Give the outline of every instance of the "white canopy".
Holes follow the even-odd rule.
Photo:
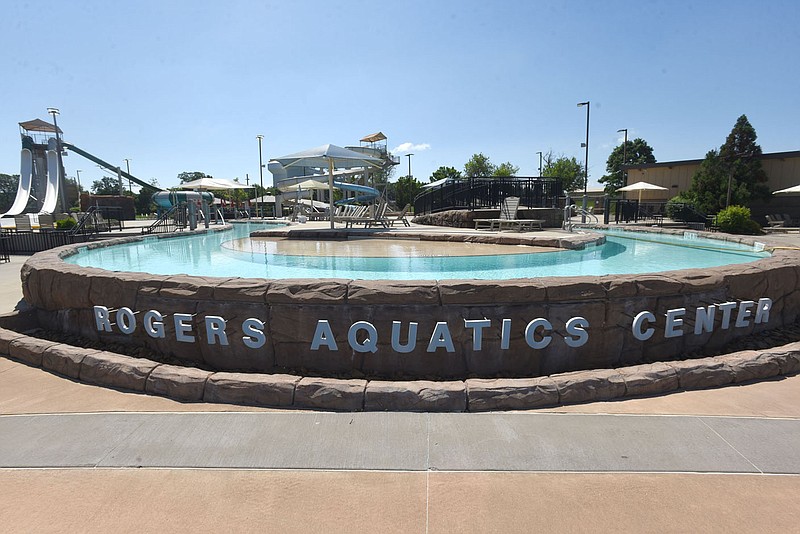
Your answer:
[[[791,187],[780,190],[775,191],[771,194],[795,194],[800,193],[800,185],[796,185]]]
[[[641,202],[641,197],[642,191],[646,190],[653,191],[666,191],[670,189],[665,187],[664,187],[653,184],[646,182],[640,181],[621,188],[617,189],[617,191],[626,191],[624,192],[639,191],[638,201]]]
[[[178,186],[179,189],[194,189],[217,190],[225,190],[251,188],[254,187],[229,180],[206,177],[183,183]]]

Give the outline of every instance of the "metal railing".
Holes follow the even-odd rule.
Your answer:
[[[182,203],[172,207],[161,215],[148,228],[142,228],[142,234],[169,233],[185,229],[188,225],[188,209],[186,203]]]
[[[0,236],[0,249],[4,249],[6,255],[13,254],[23,254],[28,255],[47,250],[61,246],[85,242],[90,240],[92,236],[88,234],[73,234],[68,231],[51,230],[49,231],[12,231],[4,230]]]
[[[506,197],[515,196],[520,198],[520,206],[532,208],[547,208],[558,207],[559,197],[563,196],[562,181],[556,178],[526,177],[481,177],[452,181],[423,192],[414,199],[414,213],[418,215],[456,209],[470,209],[495,208],[500,205]]]

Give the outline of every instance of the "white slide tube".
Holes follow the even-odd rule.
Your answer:
[[[58,157],[56,139],[52,138],[48,140],[47,163],[47,179],[45,197],[41,210],[37,213],[45,213],[49,214],[53,213],[56,207],[58,199],[58,194],[60,179],[59,175],[60,167]]]
[[[32,184],[32,154],[31,150],[27,148],[22,148],[21,155],[20,178],[16,196],[14,202],[8,211],[4,213],[0,216],[14,216],[23,213],[30,197]]]

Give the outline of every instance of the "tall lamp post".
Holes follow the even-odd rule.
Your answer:
[[[62,149],[60,136],[56,118],[60,113],[59,109],[50,107],[51,108],[47,108],[47,113],[52,115],[56,139],[56,149],[58,158],[58,182],[59,198],[62,212],[66,212],[67,210],[66,200],[64,188],[64,169],[62,157]]]
[[[258,141],[259,153],[259,163],[260,185],[260,189],[259,193],[263,194],[263,169],[264,167],[262,157],[262,141],[264,136],[260,134],[256,136]],[[260,207],[261,220],[264,218],[263,207]],[[257,202],[257,210],[259,210],[259,206],[263,203]]]
[[[407,158],[408,156],[408,175],[409,179],[410,179],[412,175],[411,172],[411,158],[414,154],[412,153],[406,154],[406,156]]]
[[[123,158],[126,163],[126,167],[128,176],[130,176],[130,164],[129,166],[130,159],[127,158]],[[130,178],[128,178],[129,186],[129,192],[132,193],[132,186]]]
[[[535,154],[538,154],[539,158],[539,165],[538,169],[539,173],[539,177],[542,177],[542,169],[543,153],[540,151],[539,151]]]
[[[626,165],[627,161],[626,152],[627,146],[627,142],[628,129],[621,129],[616,131],[619,133],[624,132],[623,155],[622,166]],[[623,187],[627,185],[627,173],[625,169],[621,168],[623,180]],[[625,195],[623,191],[623,199]]]
[[[587,110],[586,119],[586,142],[581,144],[585,149],[585,166],[584,191],[582,205],[583,210],[582,213],[582,223],[586,223],[586,213],[588,205],[588,164],[589,142],[589,128],[590,106],[590,101],[586,101],[577,104],[578,107],[586,106]]]

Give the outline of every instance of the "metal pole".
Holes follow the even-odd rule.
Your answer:
[[[536,153],[539,155],[539,169],[538,167],[539,173],[539,177],[542,177],[542,163],[543,153],[540,151]]]
[[[263,186],[263,166],[264,168],[262,157],[262,141],[264,137],[262,134],[257,135],[259,151],[259,163],[260,185],[260,192],[263,196],[264,191]],[[260,208],[261,218],[262,220],[264,217],[263,208],[263,207]],[[257,203],[258,207],[261,203]]]
[[[411,158],[414,154],[412,153],[410,153],[405,156],[408,157],[408,175],[409,179],[410,179],[412,175],[411,172]]]
[[[130,170],[129,161],[131,161],[127,158],[124,158],[125,163],[126,162],[127,173],[130,177]],[[132,193],[132,187],[130,178],[128,178],[129,186],[129,192]]]
[[[249,173],[246,173],[246,185],[250,186],[249,185]],[[248,218],[252,217],[251,213],[252,209],[252,207],[251,205],[249,210],[248,208]],[[254,194],[254,199],[256,198]]]
[[[588,207],[588,164],[589,142],[589,128],[590,106],[590,101],[585,101],[587,102],[577,103],[578,107],[587,106],[586,134],[585,149],[585,167],[584,190],[582,205],[583,210],[582,217],[582,223],[586,223],[586,211]]]

